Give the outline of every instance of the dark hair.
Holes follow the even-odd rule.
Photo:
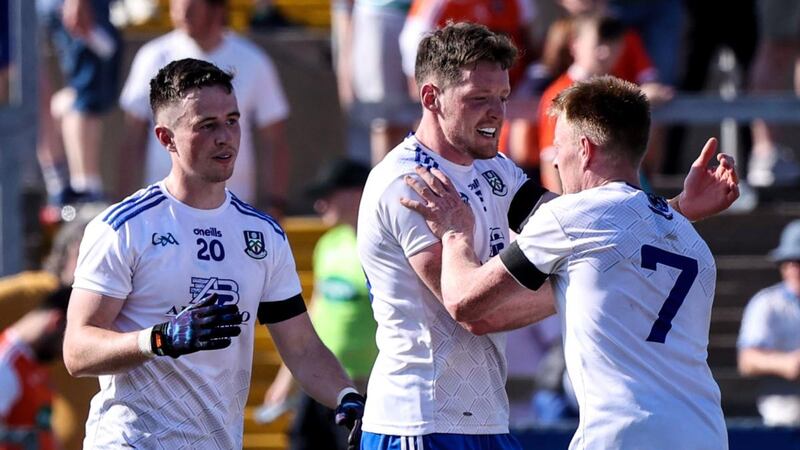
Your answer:
[[[626,161],[638,164],[646,150],[650,125],[650,107],[646,97],[636,85],[612,76],[601,76],[578,82],[563,91],[554,99],[549,111],[550,115],[556,117],[563,113],[576,133],[587,136],[592,142],[603,147],[611,154]]]
[[[188,91],[211,86],[219,86],[223,88],[230,94],[233,90],[232,80],[233,75],[208,62],[189,58],[171,62],[159,70],[157,74],[150,82],[150,104],[154,115],[164,106],[182,99]]]
[[[415,82],[420,86],[433,77],[437,81],[446,85],[459,81],[462,76],[461,72],[464,67],[483,62],[499,63],[504,70],[510,68],[516,60],[518,53],[517,49],[507,36],[493,32],[483,25],[465,22],[456,23],[448,22],[448,24],[425,37],[419,44],[415,65]]]

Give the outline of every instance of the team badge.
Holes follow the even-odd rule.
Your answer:
[[[650,204],[648,205],[651,211],[663,217],[668,220],[672,220],[673,214],[669,210],[669,206],[667,201],[662,197],[652,194],[648,193],[647,196]]]
[[[505,196],[507,193],[507,187],[501,178],[493,170],[489,170],[481,174],[486,180],[489,184],[492,189],[493,193],[498,196]]]
[[[268,255],[265,247],[264,235],[261,231],[244,230],[244,236],[246,247],[244,250],[246,254],[252,258],[261,260]]]

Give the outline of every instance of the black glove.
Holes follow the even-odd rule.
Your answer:
[[[231,337],[238,336],[241,332],[239,325],[243,322],[237,305],[216,305],[217,295],[213,294],[201,301],[185,309],[169,321],[154,326],[151,335],[151,348],[156,355],[177,358],[182,355],[188,354],[203,350],[213,350],[228,347],[231,343]]]
[[[355,392],[350,392],[344,396],[335,411],[335,424],[347,427],[350,431],[348,438],[348,450],[357,450],[360,448],[361,434],[361,419],[363,416],[365,404],[365,397]]]
[[[362,419],[357,419],[354,425],[349,434],[347,444],[347,450],[360,450],[360,445],[362,433],[361,429],[362,423]]]

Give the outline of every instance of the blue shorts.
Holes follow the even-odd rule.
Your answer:
[[[119,33],[109,21],[109,0],[92,0],[96,23],[101,27],[115,40],[117,50],[109,59],[102,59],[89,49],[82,40],[74,37],[68,33],[61,22],[60,13],[52,11],[45,19],[55,49],[67,84],[76,90],[76,99],[73,108],[78,111],[96,114],[106,112],[116,105],[119,80],[119,71],[121,60],[120,48],[122,43]]]
[[[453,434],[438,433],[412,437],[406,436],[394,436],[364,432],[363,431],[360,450],[522,450],[521,446],[515,438],[509,434],[477,435]]]

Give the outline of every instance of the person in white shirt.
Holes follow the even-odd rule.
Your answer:
[[[800,345],[800,250],[800,220],[794,220],[785,227],[782,233],[779,246],[769,253],[768,257],[779,265],[781,281],[757,292],[748,303],[744,311],[737,343],[738,351],[738,368],[741,375],[751,377],[760,377],[757,402],[757,408],[765,424],[771,426],[800,426]]]
[[[184,58],[194,58],[211,62],[225,70],[236,73],[234,84],[240,106],[242,134],[239,160],[228,186],[243,200],[264,208],[275,217],[280,217],[286,204],[290,159],[285,129],[289,108],[274,65],[266,53],[256,45],[245,38],[225,28],[226,0],[170,0],[170,16],[176,29],[147,43],[136,54],[120,97],[120,105],[125,113],[125,131],[120,156],[119,195],[127,194],[141,183],[144,167],[144,183],[150,184],[163,178],[170,171],[170,158],[152,133],[153,119],[148,102],[149,82],[159,69],[171,61]]]
[[[400,201],[426,218],[432,232],[442,240],[441,296],[448,310],[501,310],[522,295],[530,305],[518,308],[516,314],[553,307],[550,299],[532,292],[546,288],[555,294],[555,308],[561,317],[567,369],[579,404],[580,423],[569,448],[662,449],[727,449],[728,443],[719,390],[706,361],[711,310],[715,290],[716,268],[709,248],[687,220],[661,198],[638,189],[638,169],[646,149],[650,122],[649,103],[638,87],[608,75],[578,83],[561,93],[550,107],[556,121],[557,166],[565,195],[540,206],[527,222],[517,240],[491,260],[481,256],[482,244],[474,237],[474,209],[463,203],[460,186],[437,169],[416,171],[426,182],[408,176],[405,180],[417,193]],[[723,162],[713,173],[724,184],[730,202],[737,198],[737,178],[724,155]],[[703,152],[714,153],[715,141],[710,141]],[[705,171],[700,159],[694,164]]]
[[[100,391],[92,400],[83,448],[102,449],[122,447],[220,449],[242,448],[243,413],[250,386],[255,320],[267,325],[283,360],[308,394],[329,407],[338,407],[337,421],[352,427],[363,409],[363,399],[329,350],[321,342],[309,321],[287,236],[273,218],[237,198],[225,185],[235,169],[240,137],[240,114],[230,74],[207,62],[188,58],[169,63],[152,79],[150,98],[156,125],[155,134],[172,159],[170,175],[105,210],[88,225],[80,250],[68,313],[64,349],[65,366],[73,376],[99,376]]]

